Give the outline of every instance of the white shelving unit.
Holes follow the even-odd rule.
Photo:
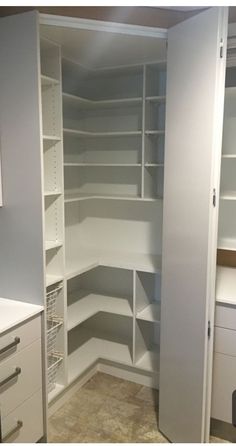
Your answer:
[[[60,47],[47,39],[42,38],[40,42],[41,76],[41,92],[43,133],[42,137],[43,147],[43,169],[44,211],[44,237],[46,282],[46,301],[45,301],[47,324],[48,399],[49,403],[66,386],[65,373],[65,352],[66,334],[64,321],[65,317],[64,255],[64,214],[63,181],[62,110],[61,65],[61,58]]]

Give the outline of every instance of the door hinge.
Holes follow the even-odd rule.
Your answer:
[[[211,333],[211,325],[209,320],[208,322],[208,326],[207,331],[208,339],[210,339]]]
[[[223,41],[221,38],[220,47],[220,58],[223,58]]]
[[[213,207],[216,207],[216,190],[214,187],[213,192],[213,196],[212,200],[213,204]]]

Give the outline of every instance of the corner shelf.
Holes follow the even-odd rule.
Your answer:
[[[126,195],[109,195],[88,193],[86,194],[70,193],[72,194],[65,194],[65,204],[68,203],[76,202],[84,200],[92,199],[113,200],[135,201],[147,202],[151,202],[159,200],[162,200],[162,197],[145,197]]]
[[[142,131],[124,131],[104,132],[91,132],[87,131],[79,130],[64,128],[63,130],[64,134],[65,134],[78,137],[89,137],[93,138],[102,137],[114,137],[131,136],[129,137],[136,136],[140,136],[142,135]]]
[[[75,105],[81,108],[93,108],[91,109],[98,108],[114,108],[118,107],[138,105],[142,105],[142,97],[126,98],[119,99],[99,100],[92,100],[74,95],[66,93],[63,93],[63,100],[64,104]]]
[[[74,297],[77,299],[74,303],[68,306],[68,322],[67,327],[68,331],[72,329],[87,319],[99,312],[104,312],[116,314],[126,316],[132,317],[133,314],[131,308],[127,299],[98,294],[92,292],[88,290],[81,290],[78,292],[76,292],[68,296],[68,301]]]

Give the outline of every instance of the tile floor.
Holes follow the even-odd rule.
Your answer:
[[[66,403],[54,414],[49,418],[49,437],[48,442],[53,443],[152,443],[166,443],[167,441],[158,430],[157,423],[158,416],[157,405],[158,392],[149,388],[99,372],[91,379]],[[217,442],[223,442],[222,440],[212,437],[210,441]]]

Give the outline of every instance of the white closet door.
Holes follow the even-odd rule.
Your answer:
[[[218,193],[223,115],[224,84],[227,35],[227,8],[212,8],[185,21],[170,29],[168,39],[167,85],[164,202],[162,297],[161,320],[160,379],[160,393],[159,428],[172,442],[200,442],[208,439],[209,423],[209,405],[211,374],[212,340],[208,340],[208,320],[213,321],[213,309],[214,293],[217,229],[218,199],[214,208],[213,203],[213,188]]]

